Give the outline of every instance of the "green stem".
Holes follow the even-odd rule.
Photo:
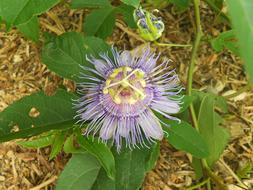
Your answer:
[[[196,57],[198,49],[202,35],[202,32],[200,22],[200,17],[199,4],[199,0],[194,0],[194,5],[196,21],[196,37],[193,46],[192,54],[191,55],[190,64],[188,72],[188,77],[187,90],[187,94],[190,95],[191,95],[192,91],[193,75],[195,65]]]
[[[210,179],[207,183],[207,190],[212,190],[211,183]]]
[[[154,41],[155,44],[159,46],[175,47],[192,47],[192,45],[186,44],[174,44],[164,43],[160,43],[156,41]]]
[[[227,189],[226,185],[222,182],[222,179],[213,172],[212,171],[209,167],[204,167],[204,170],[207,175],[215,182],[218,187],[218,189],[223,190],[227,190]]]
[[[201,23],[200,18],[200,9],[199,11],[200,0],[193,0],[194,4],[195,17],[196,27],[196,35],[192,50],[189,68],[188,73],[187,92],[187,95],[191,96],[192,92],[193,75],[194,71],[195,64],[198,50],[202,35]],[[212,172],[207,163],[205,159],[201,159],[201,162],[204,173],[208,176],[216,183],[219,188],[220,189],[225,190],[223,189],[227,189],[223,182],[222,181],[217,175]],[[199,132],[199,128],[196,114],[194,108],[193,103],[191,103],[189,107],[189,109],[192,119],[193,124],[197,131]]]
[[[193,190],[199,188],[204,185],[208,183],[210,180],[209,178],[197,184],[186,189],[187,190]]]

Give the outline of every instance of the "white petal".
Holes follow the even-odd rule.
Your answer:
[[[123,119],[118,121],[118,132],[121,136],[126,137],[130,136],[129,135],[130,129],[130,125],[128,125],[127,120],[127,118],[123,118]]]
[[[180,109],[180,107],[178,103],[171,101],[167,100],[169,101],[161,101],[157,100],[159,101],[153,101],[152,105],[150,106],[154,109],[157,109],[163,112],[170,113],[178,113]]]
[[[93,63],[96,69],[100,74],[105,75],[105,71],[110,68],[106,61],[99,59],[95,59],[94,58]]]
[[[121,66],[126,65],[131,66],[132,60],[133,58],[130,51],[124,50],[126,51],[123,51],[120,55],[120,64]]]
[[[103,140],[107,140],[111,138],[113,136],[115,129],[117,125],[117,123],[110,117],[106,117],[104,120],[103,124],[100,130],[100,135],[99,135]]]
[[[141,127],[143,131],[147,137],[151,137],[155,139],[160,140],[163,138],[163,131],[158,119],[157,118],[151,111],[149,111],[146,113],[141,114],[139,118],[138,117],[138,122]]]

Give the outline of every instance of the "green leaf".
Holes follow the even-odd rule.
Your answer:
[[[115,8],[111,6],[108,6],[106,7],[92,11],[89,15],[85,17],[84,25],[83,30],[88,36],[96,36],[101,38],[104,39],[108,36],[112,34],[114,25],[115,25]]]
[[[181,1],[177,0],[169,0],[169,2],[173,3],[177,8],[179,12],[182,12],[186,10],[189,6],[191,1],[189,0],[179,0]]]
[[[212,97],[214,99],[215,103],[215,108],[220,110],[222,112],[227,113],[228,111],[228,107],[226,98],[225,98],[221,96],[219,96],[215,94],[202,92],[202,91],[193,90],[193,97],[194,97],[193,101],[196,113],[197,113],[198,116],[199,112],[200,105],[202,101],[207,95]]]
[[[125,4],[121,4],[121,5],[117,7],[117,12],[118,12],[123,15],[123,18],[124,20],[130,28],[137,28],[137,25],[134,19],[134,16],[133,16],[135,8],[131,6]]]
[[[114,147],[113,152],[115,158],[116,168],[116,176],[115,181],[110,180],[105,174],[103,171],[100,171],[99,175],[93,187],[92,186],[92,190],[139,190],[142,184],[145,177],[146,169],[147,169],[149,165],[148,163],[150,159],[151,155],[150,149],[144,148],[138,149],[136,148],[132,150],[128,149],[130,148],[122,148],[120,153],[118,153],[115,149]]]
[[[72,9],[83,8],[90,8],[105,7],[110,5],[110,2],[107,0],[94,0],[96,1],[92,0],[72,0],[70,5]]]
[[[46,64],[49,69],[59,75],[66,78],[77,81],[80,79],[78,77],[81,70],[79,65],[86,65],[88,64],[85,58],[84,37],[83,39],[82,35],[74,32],[69,32],[71,33],[65,33],[62,35],[55,38],[51,38],[51,42],[50,40],[43,48],[42,53],[42,60],[44,64]]]
[[[6,0],[1,0],[0,3],[0,13],[7,26],[7,30],[13,25],[15,26],[28,22],[32,17],[36,15],[40,15],[41,13],[45,12],[58,3],[60,0],[10,0],[12,1]]]
[[[46,147],[52,144],[53,144],[53,143],[55,136],[51,134],[50,135],[44,136],[36,137],[36,139],[24,141],[21,141],[17,142],[17,144],[27,148],[41,148]]]
[[[116,169],[117,173],[115,181],[116,183],[115,189],[118,190],[118,189],[125,190],[138,190],[141,186],[144,180],[147,166],[146,167],[146,162],[147,158],[150,158],[150,150],[146,148],[129,150],[128,147],[120,152],[120,155],[115,149],[114,152],[115,159],[116,165]]]
[[[61,150],[64,144],[66,133],[66,131],[62,131],[56,134],[55,135],[54,142],[53,142],[51,151],[49,156],[49,160],[51,160],[59,153],[60,153]]]
[[[227,144],[229,138],[229,134],[228,133],[225,129],[218,126],[217,117],[216,117],[214,109],[215,101],[212,95],[208,95],[203,98],[200,108],[198,119],[199,129],[202,136],[205,140],[208,146],[209,153],[210,153],[208,157],[206,159],[209,166],[212,166],[214,162],[218,160],[221,154],[225,148]]]
[[[191,164],[194,170],[194,172],[196,176],[196,180],[200,180],[203,176],[203,171],[202,166],[201,159],[200,159],[193,157],[192,162]]]
[[[169,143],[179,150],[182,150],[190,153],[194,156],[198,158],[204,158],[208,156],[208,149],[206,144],[204,140],[201,136],[191,125],[184,121],[179,122],[165,119],[166,118],[159,118],[165,123],[169,125],[164,127],[164,130],[168,132],[167,139]]]
[[[229,30],[229,31],[224,32],[220,34],[219,35],[219,36],[211,40],[211,44],[213,49],[218,52],[219,52],[223,51],[224,48],[226,48],[233,52],[235,55],[239,55],[238,43],[236,39],[235,34],[233,30]]]
[[[252,51],[253,47],[253,10],[253,1],[251,0],[227,0],[228,8],[232,20],[233,28],[234,26],[235,33],[239,41],[239,46],[240,54],[245,63],[245,67],[248,74],[250,78],[251,83],[253,83],[253,63],[252,65],[253,55]]]
[[[109,50],[109,46],[102,40],[98,38],[92,37],[88,37],[84,38],[81,34],[73,32],[69,32],[57,37],[50,36],[42,51],[42,60],[45,65],[52,71],[61,76],[75,81],[80,81],[79,77],[81,70],[80,65],[91,67],[92,66],[86,59],[86,55],[94,55],[95,57],[101,52],[105,52]]]
[[[127,5],[134,6],[132,7],[138,8],[140,4],[140,0],[120,0]]]
[[[107,174],[104,169],[100,169],[99,173],[96,180],[91,189],[92,190],[115,190],[115,180],[113,181],[112,179],[108,178]]]
[[[115,179],[115,161],[112,153],[108,147],[104,143],[98,142],[98,139],[92,139],[85,137],[81,136],[83,135],[78,135],[77,140],[81,147],[85,149],[91,154],[95,156],[99,161],[107,173],[108,177],[112,178],[110,179]]]
[[[210,0],[220,9],[222,9],[223,8],[224,0]]]
[[[150,150],[150,154],[146,162],[147,162],[146,166],[146,170],[147,172],[151,170],[155,167],[157,161],[160,154],[160,144],[158,141],[158,143],[153,145]]]
[[[179,112],[177,113],[181,113],[187,110],[185,109],[188,109],[189,105],[194,101],[195,97],[193,96],[184,95],[184,98],[182,100],[183,104],[182,104]]]
[[[57,180],[56,190],[90,190],[92,186],[95,181],[98,174],[100,168],[100,164],[99,163],[93,156],[88,153],[83,153],[85,154],[73,154],[71,159],[70,160],[67,164],[60,176],[58,182]]]
[[[85,53],[88,55],[93,55],[95,57],[99,57],[99,53],[104,52],[104,53],[108,52],[110,56],[111,48],[111,46],[110,46],[103,41],[102,39],[94,37],[85,37],[84,39],[84,43]]]
[[[228,107],[226,98],[221,96],[215,96],[215,108],[217,108],[222,112],[227,113],[228,111]]]
[[[35,42],[37,42],[39,38],[39,22],[37,16],[35,16],[27,22],[23,24],[17,26],[18,30],[26,37],[30,39]]]
[[[54,129],[61,129],[68,128],[72,127],[73,123],[73,119],[75,112],[72,108],[72,99],[77,99],[76,95],[69,93],[64,90],[58,90],[56,94],[52,96],[48,96],[41,92],[36,93],[29,96],[25,97],[9,106],[3,111],[0,114],[0,142],[2,142],[18,138],[27,138],[31,136],[36,135]],[[38,115],[31,115],[31,111],[36,111]]]

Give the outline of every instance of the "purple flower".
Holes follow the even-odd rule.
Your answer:
[[[116,49],[112,48],[113,58],[112,59],[105,53],[100,53],[100,59],[87,56],[87,60],[94,65],[94,68],[82,67],[86,72],[94,73],[92,75],[82,74],[81,77],[84,82],[79,83],[79,91],[82,96],[75,104],[77,111],[78,122],[82,125],[86,122],[90,121],[87,126],[85,134],[87,135],[94,134],[99,134],[99,138],[105,143],[111,138],[119,151],[122,145],[124,140],[127,147],[131,148],[140,146],[146,146],[156,140],[161,140],[164,133],[160,123],[161,122],[154,112],[158,113],[169,119],[178,120],[178,119],[169,115],[177,113],[180,109],[181,97],[179,94],[182,89],[179,85],[179,80],[174,70],[169,71],[168,68],[169,61],[167,60],[156,66],[159,57],[152,53],[149,48],[144,49],[141,57],[136,56],[137,52],[136,50],[133,56],[129,51],[118,52]]]

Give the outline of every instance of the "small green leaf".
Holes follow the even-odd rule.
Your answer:
[[[59,0],[10,0],[12,1],[6,0],[1,0],[0,3],[0,13],[7,26],[7,31],[11,26],[15,26],[26,23],[27,22],[33,17],[47,11],[48,10],[59,2]]]
[[[102,7],[106,7],[110,5],[110,2],[107,0],[72,0],[70,5],[72,9],[83,8],[93,8]]]
[[[85,154],[73,154],[72,157],[67,164],[60,176],[58,181],[57,182],[56,186],[56,190],[90,190],[92,186],[95,181],[98,174],[100,168],[100,164],[99,163],[93,156],[88,153],[83,153]]]
[[[53,142],[53,141],[55,137],[53,136],[55,135],[49,134],[51,135],[36,137],[36,138],[32,140],[22,141],[17,142],[17,144],[27,148],[41,148],[46,147],[54,143]]]
[[[78,135],[77,140],[81,147],[85,149],[91,154],[95,156],[99,161],[107,173],[108,177],[109,177],[112,179],[116,178],[115,177],[115,161],[112,153],[108,147],[104,143],[98,142],[98,139],[92,139],[85,137],[81,136],[83,135]]]
[[[227,131],[223,128],[218,126],[217,118],[214,110],[215,100],[213,96],[212,95],[208,95],[203,98],[200,108],[198,119],[199,128],[201,135],[205,140],[208,146],[209,153],[210,153],[208,157],[206,159],[209,166],[212,166],[215,161],[217,161],[225,148],[227,144],[229,137],[229,135]]]
[[[251,171],[252,171],[253,167],[252,163],[253,162],[249,161],[247,162],[241,167],[236,171],[238,172],[236,172],[238,177],[242,179],[244,178],[248,178],[250,176],[248,176]]]
[[[51,151],[49,156],[49,160],[51,160],[59,153],[60,153],[61,150],[64,144],[66,133],[66,131],[62,131],[56,134],[55,135],[54,142],[53,142]]]
[[[110,50],[110,47],[102,40],[98,38],[94,37],[88,37],[84,38],[81,34],[73,32],[65,33],[63,35],[56,37],[49,36],[47,42],[43,48],[42,53],[42,60],[45,65],[52,71],[61,76],[78,82],[80,80],[79,76],[81,71],[84,72],[80,67],[80,65],[91,67],[93,66],[86,60],[86,56],[94,55],[95,57],[101,52],[106,52]]]
[[[76,95],[69,93],[64,90],[58,90],[56,94],[52,96],[46,96],[43,92],[39,92],[23,98],[15,102],[0,113],[0,142],[3,142],[18,138],[28,138],[32,136],[37,135],[41,133],[55,129],[60,129],[69,128],[73,126],[73,119],[75,112],[72,108],[72,99],[77,99]],[[35,109],[37,115],[31,115],[31,111],[34,111]]]
[[[168,142],[174,146],[176,148],[190,153],[194,156],[198,158],[204,158],[208,156],[208,148],[204,140],[201,136],[191,125],[184,121],[179,122],[165,119],[166,118],[162,118],[162,121],[167,124],[171,126],[166,126],[165,125],[164,130],[168,132],[167,138]]]
[[[253,55],[252,51],[253,47],[253,10],[253,1],[251,0],[227,0],[226,2],[228,6],[228,10],[230,14],[234,30],[239,42],[239,46],[240,54],[245,63],[246,72],[247,72],[250,78],[251,83],[253,83],[253,63],[252,65]]]
[[[140,0],[120,0],[127,5],[134,6],[132,7],[138,8],[140,4]]]
[[[18,30],[26,37],[30,39],[35,42],[37,42],[39,38],[39,24],[37,16],[35,16],[27,22],[23,24],[17,26]]]
[[[124,20],[130,28],[137,28],[137,25],[134,19],[134,16],[133,16],[135,8],[131,6],[125,4],[121,4],[121,5],[117,7],[117,11],[124,16],[123,17]]]
[[[236,39],[235,34],[233,30],[229,30],[229,31],[224,32],[220,34],[219,35],[219,36],[211,40],[211,44],[214,50],[218,52],[224,51],[222,50],[225,48],[226,48],[233,52],[235,55],[239,55],[239,52],[238,43]]]
[[[92,11],[88,16],[86,16],[84,23],[83,31],[89,36],[96,36],[101,38],[104,39],[108,36],[112,34],[113,28],[115,24],[115,8],[111,6],[108,6],[106,7]]]

